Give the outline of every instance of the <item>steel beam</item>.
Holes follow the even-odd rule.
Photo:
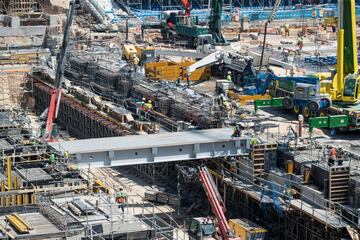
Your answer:
[[[250,146],[250,137],[231,138],[232,129],[225,128],[223,129],[218,129],[202,130],[160,134],[102,138],[80,140],[60,142],[49,143],[52,148],[59,151],[67,151],[71,154],[76,155],[74,163],[79,165],[80,168],[114,166],[121,166],[152,163],[168,162],[186,160],[191,160],[238,155],[247,152]]]

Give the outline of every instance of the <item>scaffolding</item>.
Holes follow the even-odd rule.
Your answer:
[[[12,15],[28,15],[36,13],[42,13],[43,11],[43,0],[0,0],[0,13]]]

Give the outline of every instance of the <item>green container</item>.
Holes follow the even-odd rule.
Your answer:
[[[255,106],[271,106],[271,101],[272,103],[271,99],[262,99],[258,100],[255,100],[254,102]]]
[[[273,98],[271,104],[272,107],[282,107],[283,105],[283,98]]]
[[[334,116],[329,116],[329,127],[331,128],[348,127],[350,124],[350,120],[351,120],[349,116],[345,115],[338,115]]]
[[[186,36],[199,37],[197,36],[208,34],[208,29],[203,27],[194,25],[189,25],[191,26],[181,24],[177,24],[175,27],[176,32],[181,35]]]
[[[329,117],[327,116],[325,117],[318,117],[310,118],[309,121],[309,127],[312,128],[325,128],[329,127]]]

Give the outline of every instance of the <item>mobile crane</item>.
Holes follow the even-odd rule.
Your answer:
[[[212,209],[212,211],[215,215],[218,228],[217,235],[215,229],[213,221],[207,218],[194,218],[191,223],[189,229],[189,233],[190,239],[214,239],[212,237],[215,233],[215,239],[229,240],[241,240],[241,238],[236,236],[230,228],[225,215],[225,206],[218,191],[214,182],[206,166],[200,166],[199,169],[199,176],[200,180]]]
[[[360,102],[360,76],[358,73],[358,60],[357,56],[356,31],[355,0],[338,0],[338,34],[337,41],[338,39],[337,54],[337,66],[336,73],[331,81],[323,81],[323,91],[330,94],[332,100],[344,104],[355,104]]]
[[[52,135],[53,125],[57,117],[61,100],[62,87],[63,81],[66,54],[68,49],[70,34],[71,27],[75,13],[76,3],[74,0],[71,0],[69,4],[70,4],[68,13],[67,20],[64,31],[64,34],[61,47],[60,52],[57,56],[57,65],[54,83],[55,90],[54,88],[51,92],[50,104],[48,108],[46,127],[44,136],[46,141],[53,141]]]

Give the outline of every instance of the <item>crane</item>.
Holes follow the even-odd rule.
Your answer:
[[[228,45],[228,43],[223,36],[221,32],[221,19],[223,4],[223,0],[212,0],[211,3],[211,11],[209,23],[209,32],[212,36],[213,42],[216,45]]]
[[[277,10],[281,2],[281,0],[276,0],[274,4],[271,12],[269,16],[267,21],[265,22],[264,37],[263,42],[261,55],[260,62],[259,71],[261,71],[262,67],[264,53],[266,41],[267,33],[268,24],[270,24],[273,20],[275,16]]]
[[[66,53],[68,49],[70,34],[71,27],[75,13],[76,3],[74,0],[71,0],[69,4],[69,10],[65,27],[64,34],[61,47],[60,52],[57,56],[57,65],[54,83],[55,88],[51,91],[51,95],[50,104],[48,108],[48,111],[46,125],[45,134],[44,136],[46,141],[52,141],[52,135],[53,124],[57,117],[59,109],[61,98],[62,87],[65,64]]]
[[[355,0],[338,0],[338,25],[337,68],[337,72],[332,81],[328,82],[324,92],[330,93],[332,100],[343,103],[354,104],[360,102],[360,77],[358,73],[358,64],[356,40],[356,25],[355,4]]]
[[[185,10],[185,12],[184,16],[190,16],[191,7],[190,2],[190,0],[181,0],[181,2]]]
[[[212,210],[215,215],[217,222],[221,239],[226,240],[241,240],[241,238],[235,236],[232,232],[225,216],[225,206],[211,176],[206,166],[200,166],[199,169],[199,177],[202,185],[204,189],[209,202],[211,206]]]

